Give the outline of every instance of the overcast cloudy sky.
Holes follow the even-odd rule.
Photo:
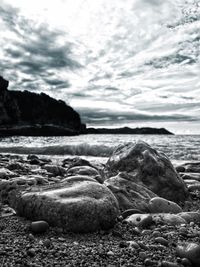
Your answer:
[[[64,100],[80,113],[83,121],[92,126],[122,126],[127,125],[132,127],[143,126],[164,127],[176,133],[200,133],[200,0],[97,0],[36,0],[32,1],[20,0],[0,0],[0,74],[10,81],[10,89],[30,90],[36,92],[45,92],[54,97]]]

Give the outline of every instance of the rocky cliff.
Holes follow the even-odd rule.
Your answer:
[[[43,93],[39,94],[34,93],[26,91],[23,92],[19,91],[9,91],[7,90],[9,82],[4,79],[0,76],[0,134],[3,135],[66,135],[72,135],[80,133],[84,127],[81,121],[79,114],[75,111],[63,101],[54,99]]]

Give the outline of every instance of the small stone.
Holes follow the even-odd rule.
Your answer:
[[[49,226],[47,222],[45,221],[34,221],[36,222],[32,222],[30,227],[31,231],[35,234],[41,234],[46,232],[49,228]]]
[[[136,249],[140,249],[140,247],[138,243],[134,241],[128,241],[130,247],[132,247]]]
[[[114,256],[114,252],[112,251],[108,251],[107,254],[109,256]]]
[[[128,243],[126,241],[122,241],[119,243],[119,247],[122,248],[128,247]]]
[[[151,259],[147,258],[144,260],[144,265],[147,266],[152,266],[154,263]]]
[[[180,265],[179,264],[167,261],[162,261],[161,266],[162,267],[179,267]]]
[[[160,231],[154,231],[152,234],[153,237],[159,237],[161,235]]]
[[[33,234],[30,233],[28,236],[29,240],[32,241],[35,239],[33,235]]]
[[[190,263],[189,259],[185,258],[182,258],[181,261],[182,265],[187,266],[187,267],[192,266],[191,261]]]
[[[151,234],[151,230],[149,230],[145,229],[147,230],[143,230],[141,234],[144,235],[150,235]]]
[[[51,245],[51,241],[49,239],[45,239],[47,240],[44,240],[43,245],[47,248],[49,248]]]
[[[156,243],[160,243],[161,245],[168,246],[168,240],[164,239],[166,238],[160,237],[156,237],[155,240]]]
[[[31,257],[34,257],[36,254],[34,249],[32,248],[31,248],[27,250],[27,255]]]
[[[138,244],[141,248],[141,249],[148,250],[148,246],[145,245],[144,242],[140,241],[137,242]]]
[[[140,259],[145,260],[147,256],[145,252],[139,252],[139,258],[142,258]]]

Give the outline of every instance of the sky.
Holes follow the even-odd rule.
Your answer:
[[[10,81],[9,90],[27,90],[39,93],[44,92],[55,98],[63,100],[80,113],[83,122],[89,126],[102,127],[117,127],[121,126],[140,127],[164,127],[175,133],[182,134],[200,134],[200,0],[75,0],[58,0],[54,1],[40,0],[29,1],[23,0],[0,0],[0,75]]]

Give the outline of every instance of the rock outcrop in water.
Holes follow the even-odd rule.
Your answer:
[[[23,92],[19,91],[9,91],[7,90],[9,82],[4,79],[0,76],[0,134],[3,135],[70,135],[79,134],[83,130],[85,126],[81,122],[79,114],[75,111],[63,101],[54,99],[43,93],[39,94],[34,93],[26,91]]]
[[[172,135],[174,134],[164,128],[153,128],[149,127],[135,128],[123,127],[121,128],[88,128],[83,132],[86,134],[148,134],[165,135]]]

